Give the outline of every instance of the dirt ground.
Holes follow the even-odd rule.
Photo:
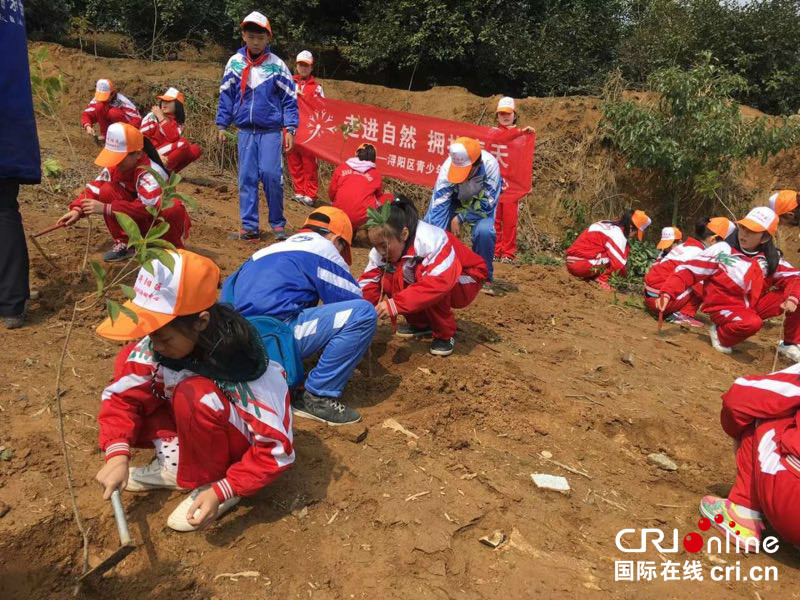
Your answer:
[[[553,597],[764,599],[800,597],[797,550],[783,546],[775,555],[660,553],[625,554],[614,545],[621,528],[659,528],[682,537],[697,529],[699,499],[706,494],[725,495],[734,477],[733,448],[719,426],[720,396],[738,375],[769,371],[780,330],[774,322],[728,357],[711,349],[706,332],[666,325],[663,336],[633,298],[607,292],[571,279],[561,267],[497,265],[496,273],[503,296],[483,296],[460,314],[456,353],[445,359],[429,356],[426,342],[400,340],[382,325],[373,343],[371,365],[365,359],[348,386],[345,399],[362,413],[369,434],[362,442],[351,441],[355,428],[332,428],[299,419],[295,424],[296,464],[282,479],[238,506],[206,532],[180,535],[166,527],[166,519],[181,495],[167,492],[123,496],[133,536],[141,546],[86,596],[110,598],[371,598],[458,599]],[[79,272],[87,237],[84,223],[41,239],[57,266],[51,266],[31,247],[32,286],[40,292],[26,328],[2,333],[6,355],[0,366],[0,445],[14,452],[9,461],[0,461],[0,598],[69,598],[82,565],[82,542],[72,517],[52,402],[56,369],[74,300],[92,292],[92,278]],[[117,539],[111,511],[92,478],[100,466],[95,415],[119,345],[98,338],[92,330],[102,317],[100,308],[79,314],[65,361],[62,400],[80,512],[90,529],[90,562],[94,564],[115,550]],[[258,248],[258,244],[226,241],[225,234],[239,225],[234,175],[202,161],[188,170],[183,190],[198,200],[189,248],[217,260],[226,275]],[[67,168],[68,182],[24,189],[20,203],[28,232],[42,229],[63,213],[71,196],[69,183],[93,172],[94,143],[74,132],[82,104],[76,100],[63,113],[77,154],[72,159],[57,125],[40,118],[40,138],[45,156],[59,156]],[[666,562],[701,561],[704,581],[615,582],[615,560]],[[777,566],[778,581],[710,581],[710,568],[740,564],[743,575],[752,566]],[[60,64],[85,94],[96,74],[87,58],[71,53]],[[169,66],[104,61],[132,81],[155,82]],[[531,473],[565,475],[572,489],[569,495],[536,489]],[[95,259],[110,245],[98,221],[88,244]],[[675,460],[679,470],[670,473],[648,463],[647,454],[661,452]],[[308,210],[290,203],[287,219],[297,229]],[[495,550],[478,540],[500,530],[507,540]],[[456,90],[449,117],[468,114]],[[354,250],[354,274],[364,269],[367,250]],[[405,426],[411,436],[381,426],[390,417]],[[137,451],[134,461],[149,462],[150,452]],[[368,102],[372,96],[353,92],[348,98]],[[329,87],[344,95],[350,88],[343,83]],[[248,571],[258,575],[233,578],[223,575]],[[219,67],[191,66],[218,75]]]

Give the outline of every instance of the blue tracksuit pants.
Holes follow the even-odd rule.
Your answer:
[[[263,184],[268,205],[270,226],[274,229],[284,227],[286,223],[283,209],[282,131],[259,131],[240,129],[238,133],[238,178],[240,213],[242,228],[249,231],[259,231],[259,181]]]
[[[353,371],[370,345],[377,326],[377,314],[372,304],[362,299],[357,299],[309,308],[301,312],[295,319],[288,322],[289,326],[293,328],[295,341],[304,359],[321,351],[321,355],[316,365],[310,372],[305,383],[305,389],[318,396],[339,398]]]

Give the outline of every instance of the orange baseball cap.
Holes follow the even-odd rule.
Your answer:
[[[511,97],[502,97],[498,102],[496,109],[496,113],[511,113],[515,112],[515,100]]]
[[[663,227],[661,234],[661,241],[656,245],[657,249],[662,250],[666,249],[673,245],[674,242],[682,239],[682,233],[677,227]]]
[[[353,230],[351,221],[345,212],[337,208],[328,206],[324,206],[315,209],[307,218],[303,224],[303,228],[313,226],[321,228],[340,237],[348,244],[343,257],[348,265],[352,262],[350,247],[352,244]]]
[[[641,210],[635,210],[631,218],[633,223],[636,227],[638,231],[637,234],[639,240],[642,240],[646,229],[651,223],[651,219],[647,216],[645,212]]]
[[[798,207],[797,192],[793,190],[782,190],[772,194],[769,199],[769,208],[773,210],[778,216],[794,211]]]
[[[113,322],[109,317],[97,327],[97,333],[103,337],[115,340],[127,340],[136,339],[146,336],[166,325],[179,316],[195,314],[211,307],[217,300],[220,271],[218,266],[210,259],[195,253],[183,249],[169,252],[176,262],[171,270],[159,260],[155,260],[151,263],[153,270],[152,275],[142,267],[139,272],[134,288],[135,297],[123,305],[137,316],[136,322],[122,312]]]
[[[711,231],[723,240],[733,233],[735,226],[730,220],[724,217],[715,217],[710,219],[706,227],[707,229]]]
[[[144,145],[143,136],[139,129],[129,124],[117,122],[110,125],[106,133],[106,137],[104,149],[100,153],[95,160],[95,164],[102,167],[112,167],[117,165],[131,152],[141,151]]]
[[[108,100],[113,92],[113,84],[111,80],[107,79],[99,79],[96,83],[96,87],[94,99],[99,102],[104,102]]]
[[[254,24],[268,31],[272,35],[271,27],[269,21],[266,16],[257,11],[253,11],[244,18],[240,25],[242,28],[245,24],[250,23]]]
[[[479,141],[473,138],[465,137],[459,137],[453,141],[449,148],[449,155],[451,163],[447,173],[447,178],[449,182],[457,184],[464,182],[467,178],[472,168],[473,163],[481,156],[481,149]]]
[[[168,101],[172,101],[176,100],[182,103],[186,102],[185,101],[185,97],[183,93],[178,90],[174,87],[170,87],[163,95],[156,97],[160,100]]]
[[[777,230],[778,224],[778,217],[772,209],[768,207],[756,207],[749,212],[745,217],[736,222],[754,232],[767,232],[773,236]]]

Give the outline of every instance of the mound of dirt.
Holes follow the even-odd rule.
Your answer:
[[[368,436],[358,444],[349,428],[329,428],[300,419],[296,423],[297,464],[278,482],[245,501],[206,532],[180,535],[166,528],[166,518],[180,499],[179,493],[124,494],[132,534],[141,546],[102,581],[96,596],[119,598],[455,598],[459,599],[598,596],[617,598],[702,596],[709,599],[791,597],[800,582],[797,554],[788,547],[773,555],[658,554],[652,547],[643,554],[626,554],[617,549],[614,537],[623,528],[695,531],[698,498],[707,493],[725,494],[736,472],[730,443],[719,427],[720,395],[738,375],[768,371],[779,331],[773,323],[729,357],[712,351],[706,333],[666,325],[663,337],[635,298],[605,292],[572,279],[560,267],[497,265],[501,297],[482,296],[459,315],[456,353],[445,360],[428,355],[426,342],[401,340],[383,325],[346,391],[346,400],[362,413]],[[95,259],[109,244],[102,224],[88,236],[85,223],[40,239],[57,265],[51,266],[31,248],[33,286],[41,291],[27,327],[4,333],[5,355],[0,371],[0,444],[14,453],[0,468],[0,598],[69,598],[82,565],[81,541],[71,517],[56,422],[51,409],[55,374],[73,300],[91,291],[92,278],[79,272],[85,246]],[[66,439],[71,455],[80,511],[90,528],[90,565],[107,556],[118,544],[111,511],[92,479],[102,461],[97,449],[95,416],[118,346],[93,334],[103,307],[80,313],[65,361],[63,379]],[[189,248],[213,258],[227,275],[259,246],[224,239],[239,223],[234,174],[202,162],[189,168],[183,190],[198,200]],[[127,93],[166,84],[175,72],[214,84],[220,65],[170,63],[154,64],[92,58],[51,46],[52,55],[74,85],[65,113],[72,128],[98,74],[112,74]],[[29,232],[42,228],[62,213],[70,197],[68,186],[90,171],[96,148],[88,137],[71,136],[77,155],[70,159],[57,123],[39,121],[44,153],[61,157],[69,167],[68,180],[59,191],[52,183],[23,190],[23,215]],[[328,94],[452,118],[478,117],[489,101],[450,88],[410,94],[326,80]],[[592,127],[597,99],[523,100],[523,119],[537,122],[543,145],[550,135]],[[705,580],[615,582],[615,560],[666,562],[701,561]],[[729,565],[778,566],[779,581],[711,581],[708,571],[723,559]],[[570,495],[537,489],[530,479],[533,472],[561,475],[569,480]],[[650,453],[664,453],[678,464],[678,471],[666,472],[647,462]],[[288,202],[289,225],[299,227],[308,210]],[[366,264],[367,250],[355,248],[353,272],[360,273]],[[478,541],[498,530],[505,541],[495,549]],[[383,426],[387,419],[397,420],[413,437]],[[139,451],[135,463],[149,462],[150,452]]]

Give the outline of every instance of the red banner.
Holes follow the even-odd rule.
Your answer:
[[[505,184],[503,195],[505,199],[516,200],[531,192],[535,137],[535,133],[526,133],[516,129],[500,129],[384,109],[369,105],[324,98],[307,98],[299,95],[300,123],[296,137],[296,144],[325,161],[338,164],[353,156],[357,147],[366,142],[375,146],[377,153],[377,166],[382,175],[433,188],[439,169],[447,157],[450,143],[457,137],[468,136],[479,140],[483,148],[497,158]]]

